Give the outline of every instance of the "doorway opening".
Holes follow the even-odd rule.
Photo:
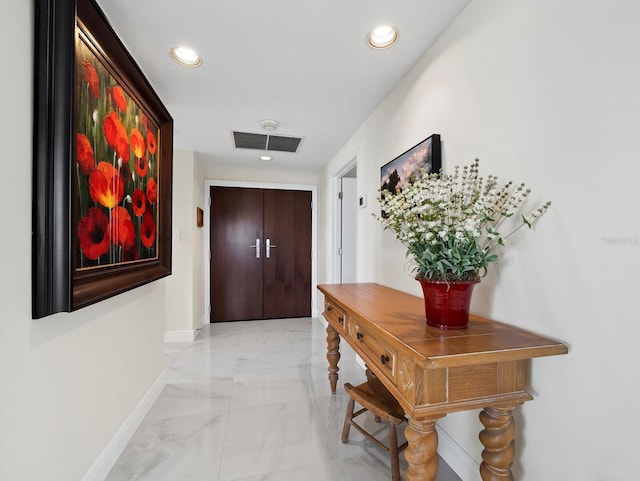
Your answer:
[[[334,197],[334,214],[335,222],[334,226],[333,273],[333,280],[337,283],[353,283],[357,281],[357,253],[358,219],[357,170],[357,158],[353,158],[337,175],[334,179],[336,193]]]
[[[204,180],[204,228],[205,232],[204,239],[204,273],[203,277],[204,285],[203,300],[205,317],[209,319],[211,312],[211,279],[210,258],[211,254],[210,235],[211,231],[210,218],[211,214],[210,197],[211,186],[268,189],[309,191],[311,195],[312,208],[311,235],[311,292],[315,294],[317,286],[317,186],[305,184],[285,184],[261,182],[215,180]],[[311,295],[311,317],[316,317],[318,313],[317,304],[317,295]]]
[[[210,233],[211,258],[210,263],[211,307],[210,322],[284,318],[309,317],[311,313],[311,217],[312,210],[311,191],[225,187],[217,186],[210,189],[211,204]]]

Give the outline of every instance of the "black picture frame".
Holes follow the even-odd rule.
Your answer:
[[[92,0],[35,0],[35,20],[33,160],[32,237],[32,318],[40,318],[59,312],[70,312],[164,277],[171,274],[171,247],[173,119],[131,55],[120,40],[99,6]],[[89,38],[124,85],[128,93],[149,116],[158,133],[157,156],[157,206],[153,257],[139,262],[125,262],[78,270],[76,262],[78,243],[75,197],[78,193],[76,159],[76,118],[74,94],[79,31]]]
[[[414,177],[421,169],[425,169],[430,173],[439,173],[442,167],[441,150],[441,142],[439,134],[433,134],[428,137],[401,154],[381,167],[381,178],[380,185],[381,191],[388,191],[395,194],[401,190],[403,185],[412,183]]]

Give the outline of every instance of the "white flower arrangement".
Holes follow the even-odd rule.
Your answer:
[[[407,256],[414,262],[416,275],[438,281],[476,281],[485,276],[489,263],[497,261],[496,247],[504,245],[506,239],[525,226],[530,227],[547,210],[552,202],[547,202],[525,216],[520,213],[520,218],[505,235],[501,234],[504,222],[517,214],[531,192],[523,183],[516,185],[511,181],[499,187],[497,177],[490,175],[485,179],[479,175],[479,162],[477,158],[473,163],[462,168],[454,167],[452,174],[423,172],[415,177],[415,181],[396,194],[383,190],[379,199],[382,215],[374,214],[384,227],[392,231],[400,242],[407,247]]]

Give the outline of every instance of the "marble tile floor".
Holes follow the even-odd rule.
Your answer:
[[[331,396],[327,379],[326,336],[324,323],[314,318],[214,323],[203,329],[194,343],[166,344],[167,385],[107,477],[106,481],[327,481],[386,481],[391,479],[388,455],[352,428],[348,444],[341,444],[340,437],[348,397],[341,387],[344,382],[358,383],[365,380],[364,372],[355,360],[355,354],[345,342],[341,343],[340,379],[338,393]],[[385,425],[376,424],[369,412],[359,417],[369,429],[376,429],[381,439],[387,440]],[[437,481],[461,481],[446,463],[440,460]],[[407,464],[401,453],[401,476],[405,480]]]

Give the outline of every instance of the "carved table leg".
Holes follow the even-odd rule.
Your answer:
[[[329,373],[328,377],[330,382],[331,394],[335,394],[337,384],[339,367],[338,366],[338,362],[340,358],[339,346],[340,342],[340,338],[338,332],[329,324],[326,329],[327,335],[326,342],[327,340],[327,354],[326,356],[329,363],[329,367],[328,369]]]
[[[410,418],[407,426],[405,430],[405,435],[408,442],[408,445],[405,451],[405,457],[408,463],[407,481],[435,481],[438,468],[438,458],[437,454],[438,438],[435,423],[436,419],[421,420],[419,421]]]
[[[514,435],[515,431],[515,425],[510,408],[487,407],[479,415],[481,423],[486,427],[479,433],[480,440],[485,448],[482,453],[483,461],[480,466],[480,473],[483,481],[514,481],[511,469],[513,463],[515,451]]]

